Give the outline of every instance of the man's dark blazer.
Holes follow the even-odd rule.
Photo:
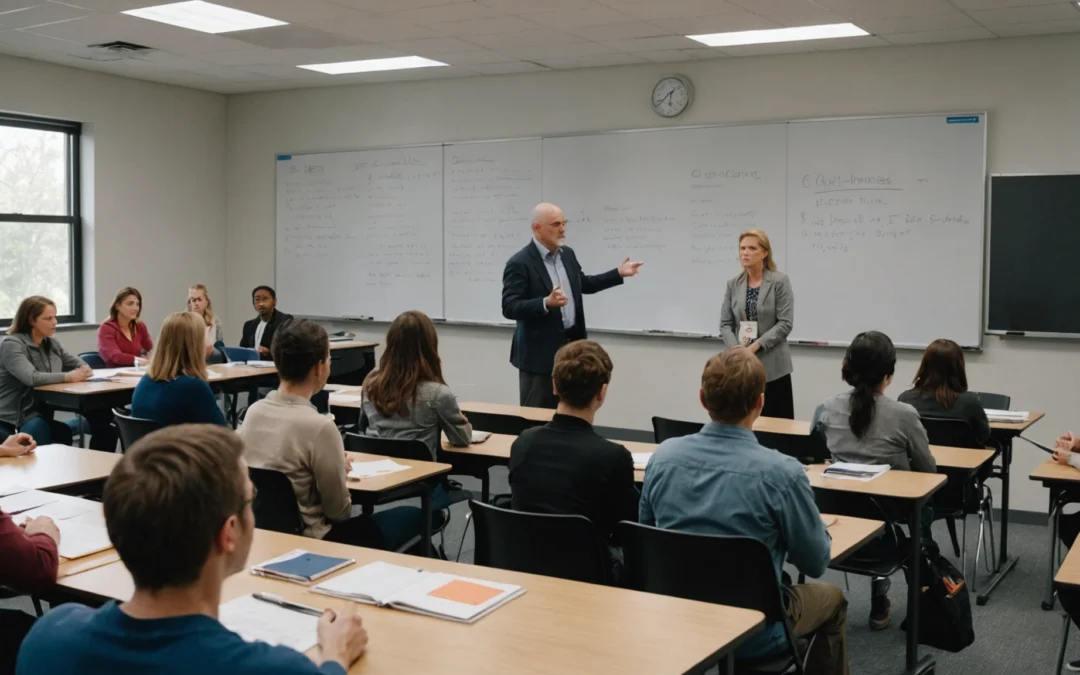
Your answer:
[[[617,269],[593,276],[583,274],[572,248],[561,247],[562,262],[568,277],[569,290],[564,287],[563,291],[572,296],[576,310],[575,323],[569,331],[564,330],[561,308],[552,308],[545,312],[544,300],[554,288],[543,259],[534,241],[530,242],[508,260],[504,269],[502,297],[502,312],[504,317],[516,321],[516,328],[512,344],[510,362],[521,371],[546,375],[552,371],[555,353],[565,342],[587,338],[582,295],[596,293],[624,282]]]
[[[239,347],[255,349],[259,346],[270,348],[276,330],[293,319],[291,315],[275,310],[263,333],[260,345],[255,345],[254,342],[256,331],[261,320],[258,316],[246,322],[243,327],[242,336]]]

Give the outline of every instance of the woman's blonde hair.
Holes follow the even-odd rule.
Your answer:
[[[757,229],[750,229],[741,233],[739,237],[739,245],[744,238],[751,237],[756,239],[761,247],[765,250],[766,256],[763,265],[764,269],[772,271],[776,271],[777,267],[773,258],[773,250],[768,236],[763,230]]]
[[[194,291],[200,291],[204,294],[207,303],[203,318],[206,326],[210,326],[214,324],[214,313],[212,309],[212,302],[206,286],[202,284],[194,284],[188,288],[189,294]],[[190,296],[187,303],[188,312],[191,311]]]
[[[168,316],[162,325],[147,374],[154,381],[166,381],[184,375],[207,380],[208,376],[205,361],[205,328],[202,317],[192,312],[176,312]]]

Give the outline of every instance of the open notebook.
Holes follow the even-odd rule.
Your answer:
[[[316,585],[311,591],[362,603],[392,607],[429,616],[465,623],[472,623],[525,592],[521,586],[479,580],[446,573],[427,571],[376,561]]]

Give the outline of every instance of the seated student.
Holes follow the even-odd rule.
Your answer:
[[[292,316],[276,310],[276,294],[273,288],[266,286],[257,286],[252,293],[253,306],[258,313],[257,317],[246,322],[243,327],[242,336],[239,346],[257,350],[262,359],[271,359],[271,347],[276,331],[294,318]]]
[[[899,401],[913,406],[920,415],[925,416],[955,418],[967,421],[978,443],[985,444],[989,441],[991,431],[986,414],[976,394],[968,391],[964,354],[959,345],[952,340],[938,339],[931,343],[925,351],[911,389],[900,394]]]
[[[205,423],[226,426],[225,418],[208,383],[207,369],[203,354],[204,340],[204,323],[202,317],[192,312],[178,312],[168,316],[162,326],[157,346],[146,374],[138,382],[132,396],[131,413],[134,417],[153,420],[164,426],[189,423]]]
[[[325,611],[318,622],[321,667],[290,648],[246,641],[217,621],[224,579],[244,569],[254,536],[255,520],[252,508],[255,492],[242,458],[243,444],[233,431],[210,425],[189,425],[166,428],[147,435],[128,451],[113,470],[104,490],[103,507],[109,536],[135,584],[132,600],[121,603],[113,601],[96,610],[75,603],[56,606],[36,623],[18,653],[18,675],[118,675],[150,673],[157,675],[248,675],[299,674],[343,675],[366,649],[367,635],[354,605],[348,604],[336,612]]]
[[[97,344],[99,354],[109,368],[144,365],[148,362],[147,355],[153,350],[153,343],[146,325],[140,321],[142,300],[141,292],[132,287],[125,287],[118,291],[110,308],[110,318],[102,323],[97,334]]]
[[[54,336],[56,331],[56,304],[44,296],[31,296],[21,302],[6,336],[0,343],[0,434],[9,435],[18,431],[27,433],[40,445],[55,443],[71,445],[73,437],[72,430],[66,425],[53,419],[55,411],[49,406],[36,400],[34,387],[54,384],[83,382],[92,375],[92,370],[79,358],[65,351]],[[95,439],[102,425],[109,426],[112,417],[110,412],[107,419],[100,416],[90,416]]]
[[[751,428],[763,409],[766,371],[752,351],[738,347],[712,357],[704,367],[699,398],[712,421],[696,434],[667,440],[658,446],[646,471],[640,506],[640,523],[672,530],[703,534],[752,537],[762,541],[771,551],[777,579],[782,579],[782,567],[786,559],[807,576],[820,577],[830,562],[831,540],[819,514],[804,468],[797,460],[760,445]],[[785,587],[787,610],[797,636],[817,635],[805,668],[808,675],[845,675],[849,672],[845,630],[847,602],[842,591],[831,584],[817,583]],[[772,624],[750,638],[736,649],[736,658],[751,660],[787,652],[782,624]]]
[[[57,547],[61,536],[55,524],[49,517],[21,518],[25,523],[17,524],[11,516],[0,511],[0,585],[21,592],[33,593],[50,589],[56,581],[59,560]],[[34,617],[21,611],[0,609],[0,675],[10,675],[15,670],[15,658],[20,644],[34,622]],[[27,433],[9,436],[0,447],[0,457],[20,456],[33,451],[37,445]]]
[[[212,310],[212,302],[209,297],[207,287],[202,284],[195,284],[189,287],[187,302],[187,311],[197,314],[205,321],[205,353],[207,361],[216,362],[224,362],[222,355],[215,358],[215,344],[224,342],[224,335],[223,320]]]
[[[417,507],[402,507],[380,512],[371,518],[360,516],[353,518],[351,496],[345,480],[349,465],[341,435],[332,419],[318,412],[309,400],[325,386],[330,370],[329,338],[325,330],[313,321],[303,319],[290,322],[277,331],[272,348],[281,386],[250,406],[239,433],[246,443],[246,459],[252,467],[277,470],[285,474],[292,484],[305,526],[304,536],[361,546],[395,548],[420,530],[421,514]],[[409,523],[401,523],[402,514],[408,514]],[[386,532],[379,528],[380,523],[387,524]],[[391,528],[390,522],[400,525],[400,529]]]
[[[377,368],[365,378],[362,390],[362,402],[359,430],[367,435],[395,439],[415,439],[423,441],[430,451],[432,460],[436,459],[441,443],[441,434],[445,433],[451,444],[457,447],[468,447],[473,429],[459,407],[456,398],[443,378],[438,348],[438,338],[434,325],[426,315],[417,311],[407,311],[397,317],[388,328],[385,348]]]
[[[509,462],[509,479],[514,510],[539,513],[584,515],[592,521],[605,538],[610,537],[617,523],[623,520],[637,521],[639,496],[634,484],[633,458],[625,447],[602,438],[592,429],[595,415],[605,401],[613,365],[606,351],[597,342],[582,340],[563,345],[555,355],[552,378],[559,405],[550,424],[525,430],[512,444]]]
[[[1068,432],[1057,439],[1055,444],[1053,457],[1059,464],[1080,469],[1080,437]],[[1059,537],[1063,544],[1071,548],[1080,532],[1080,512],[1062,513],[1059,518],[1058,531]],[[1066,669],[1071,672],[1080,672],[1080,660],[1074,660],[1066,663]]]
[[[886,397],[883,392],[891,384],[896,362],[896,351],[890,338],[883,333],[871,331],[858,334],[847,349],[842,368],[842,378],[853,389],[828,399],[816,409],[811,426],[821,429],[833,458],[837,461],[879,465],[886,464],[897,470],[936,473],[936,462],[930,451],[927,435],[916,410],[910,405]],[[887,596],[891,584],[888,578],[875,578],[872,583],[873,595],[869,622],[872,630],[884,630],[891,622],[891,604]],[[928,507],[923,515],[924,537],[929,538],[929,527],[933,511]]]

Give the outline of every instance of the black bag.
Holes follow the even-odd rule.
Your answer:
[[[946,559],[941,555],[938,545],[930,540],[923,543],[920,559],[920,583],[922,590],[919,602],[919,643],[951,652],[959,652],[973,643],[975,638],[968,590],[962,574]],[[907,631],[906,619],[901,627]],[[909,583],[911,574],[907,574]]]

